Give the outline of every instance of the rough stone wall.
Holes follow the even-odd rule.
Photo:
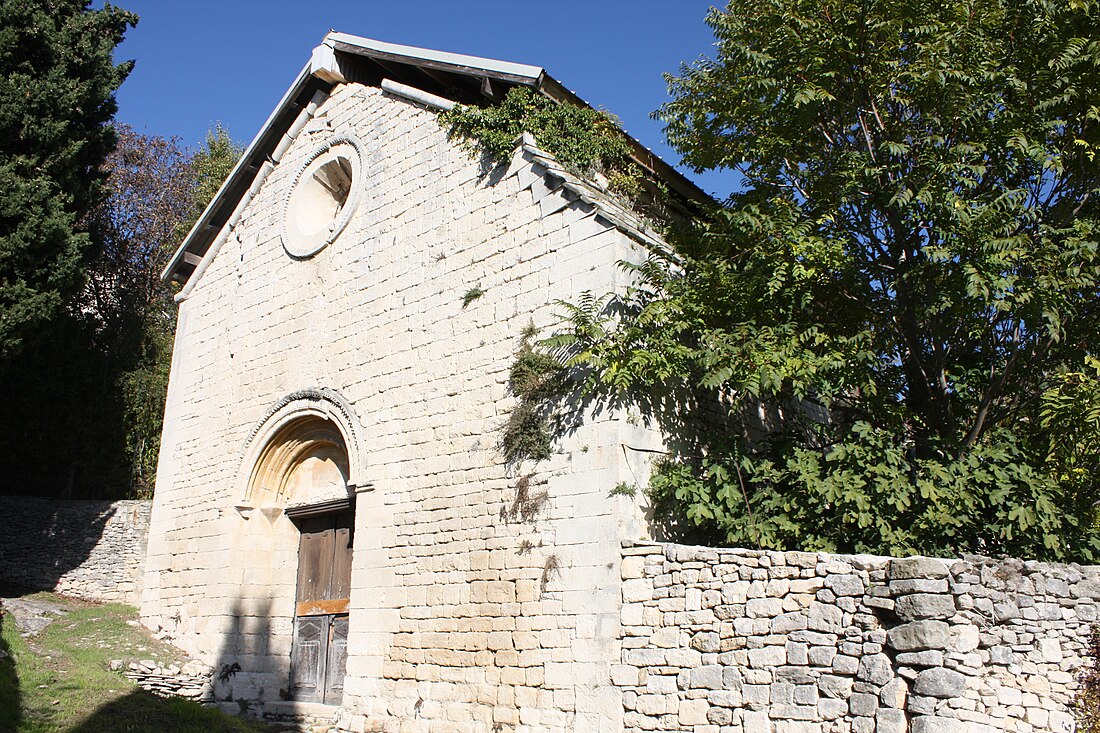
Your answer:
[[[150,501],[90,501],[54,500],[17,496],[0,496],[0,512],[4,525],[0,538],[0,580],[27,589],[52,591],[85,598],[137,604],[140,600],[151,505]]]
[[[368,86],[340,85],[280,161],[181,307],[159,468],[143,617],[209,663],[241,667],[218,693],[260,708],[286,688],[297,552],[293,529],[280,513],[241,515],[243,450],[249,433],[274,403],[299,389],[335,390],[354,409],[371,488],[357,496],[345,705],[353,728],[428,731],[619,731],[623,712],[608,670],[618,656],[619,538],[642,533],[633,499],[607,496],[617,482],[632,479],[619,448],[640,430],[611,414],[592,419],[562,441],[551,459],[532,467],[505,467],[498,448],[501,427],[514,404],[507,377],[525,325],[554,323],[554,301],[615,288],[619,260],[632,256],[636,245],[586,204],[555,193],[535,167],[518,159],[511,168],[488,169],[447,138],[432,112]],[[278,238],[283,201],[299,163],[328,136],[351,133],[364,141],[369,186],[351,223],[335,242],[306,261],[287,257]],[[463,294],[476,286],[485,294],[463,307]]]
[[[996,731],[1072,731],[1069,709],[1091,624],[1098,619],[1100,568],[972,558],[951,561],[714,549],[669,545],[642,545],[623,549],[622,664],[612,670],[613,681],[623,692],[625,730],[706,733],[906,733],[992,733]]]

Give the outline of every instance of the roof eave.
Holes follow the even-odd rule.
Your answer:
[[[484,76],[506,82],[535,85],[545,70],[539,67],[478,57],[394,44],[334,31],[330,31],[322,42],[336,51],[373,58],[402,62],[414,59],[427,68]]]
[[[202,245],[208,245],[225,223],[216,220],[216,214],[225,210],[224,204],[229,197],[238,197],[240,192],[247,189],[252,179],[263,164],[285,130],[293,120],[285,121],[288,111],[299,105],[298,101],[315,78],[323,82],[312,58],[303,68],[252,141],[242,154],[239,160],[199,217],[160,275],[164,279],[186,279],[194,269],[205,252]]]

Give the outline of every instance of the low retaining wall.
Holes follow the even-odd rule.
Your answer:
[[[622,659],[612,672],[612,680],[623,692],[625,730],[707,733],[817,733],[828,730],[858,733],[989,733],[1004,731],[1072,731],[1073,719],[1069,711],[1091,626],[1100,614],[1100,568],[983,559],[947,560],[750,551],[646,544],[623,549]]]
[[[0,496],[0,521],[4,522],[0,536],[0,581],[30,590],[51,590],[80,597],[137,604],[140,600],[151,505],[150,501],[83,501],[53,500],[16,496]]]

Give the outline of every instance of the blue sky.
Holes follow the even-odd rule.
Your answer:
[[[118,50],[116,59],[135,59],[136,67],[118,93],[119,119],[150,135],[177,136],[187,145],[196,146],[215,122],[223,122],[238,141],[250,141],[329,28],[385,41],[541,66],[588,102],[616,113],[630,133],[671,163],[679,164],[679,156],[664,145],[661,124],[648,116],[668,97],[662,72],[675,72],[680,64],[712,53],[713,37],[703,19],[713,2],[697,0],[564,0],[533,2],[526,0],[335,0],[313,3],[278,0],[112,0],[116,4],[142,16]],[[733,184],[732,174],[688,174],[708,191],[724,198]]]

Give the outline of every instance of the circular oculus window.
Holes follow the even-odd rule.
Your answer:
[[[306,258],[314,255],[336,239],[348,224],[358,204],[362,189],[362,165],[359,142],[348,135],[332,139],[315,149],[297,173],[285,206],[282,237],[284,249],[293,257]]]

